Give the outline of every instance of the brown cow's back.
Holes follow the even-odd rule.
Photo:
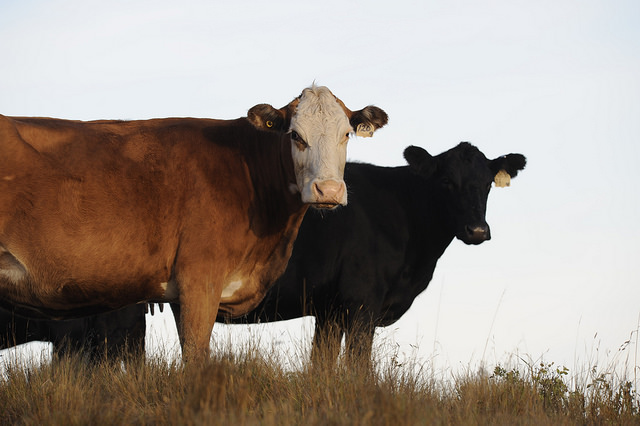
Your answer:
[[[23,150],[28,161],[12,162],[10,156],[0,161],[1,187],[0,206],[13,205],[25,211],[23,217],[2,217],[2,245],[13,254],[33,247],[24,266],[28,272],[18,284],[29,291],[18,294],[25,304],[41,305],[49,310],[65,310],[71,301],[75,307],[93,306],[99,309],[120,307],[127,301],[164,300],[164,290],[161,284],[171,281],[171,271],[181,237],[196,238],[200,235],[208,235],[201,248],[211,260],[225,251],[243,251],[253,241],[237,241],[220,234],[218,243],[215,230],[227,230],[231,236],[238,227],[249,228],[244,218],[248,216],[253,188],[240,150],[257,138],[255,129],[244,120],[226,121],[194,119],[171,119],[127,122],[105,121],[88,123],[49,119],[3,119],[14,125],[21,140],[11,140],[16,149]],[[228,133],[212,130],[232,126],[236,137],[244,140],[235,146]],[[229,273],[222,266],[218,273]],[[206,136],[215,133],[218,140]],[[216,264],[227,264],[217,259]]]

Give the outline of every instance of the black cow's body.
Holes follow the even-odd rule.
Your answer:
[[[64,320],[27,319],[16,315],[9,311],[0,308],[0,349],[5,349],[17,345],[35,341],[52,342],[54,354],[58,356],[84,350],[92,362],[104,359],[143,355],[145,346],[145,332],[146,326],[145,315],[146,305],[139,304],[129,306],[116,311],[76,319]]]
[[[499,170],[505,170],[513,178],[525,165],[526,159],[520,154],[511,154],[489,161],[475,146],[463,143],[435,158],[418,147],[410,147],[404,152],[410,166],[391,168],[349,163],[345,171],[345,180],[349,186],[349,204],[332,212],[309,210],[303,221],[287,269],[257,308],[246,316],[231,322],[267,322],[316,315],[316,329],[312,358],[321,347],[333,348],[330,360],[335,361],[342,337],[346,333],[347,354],[370,354],[375,326],[387,326],[398,320],[409,308],[417,295],[424,291],[431,279],[438,260],[455,236],[469,244],[478,244],[491,237],[485,219],[486,201],[492,181]]]

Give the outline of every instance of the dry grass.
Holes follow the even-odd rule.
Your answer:
[[[106,361],[90,367],[81,357],[66,358],[32,367],[14,365],[9,367],[5,378],[0,380],[0,424],[197,424],[272,425],[295,424],[325,425],[338,424],[362,425],[467,424],[640,424],[640,410],[638,398],[630,382],[602,375],[570,380],[567,368],[543,363],[535,365],[522,361],[519,366],[509,367],[496,366],[491,373],[472,371],[461,373],[448,380],[436,380],[434,374],[424,367],[391,363],[379,365],[376,374],[364,369],[365,361],[334,369],[321,365],[314,368],[303,363],[299,371],[285,371],[278,357],[250,348],[241,351],[217,350],[214,358],[204,364],[183,366],[179,363],[168,363],[162,358],[129,361],[115,364]],[[581,383],[570,388],[569,383]]]

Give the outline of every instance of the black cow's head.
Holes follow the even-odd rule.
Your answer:
[[[431,194],[429,202],[443,203],[438,208],[444,215],[444,219],[453,229],[457,238],[468,244],[479,244],[491,238],[489,226],[486,222],[485,217],[488,194],[493,182],[497,186],[508,186],[510,179],[526,166],[526,158],[520,154],[510,154],[490,160],[473,145],[463,142],[454,148],[434,157],[421,147],[411,146],[405,149],[404,155],[412,171],[426,180]]]

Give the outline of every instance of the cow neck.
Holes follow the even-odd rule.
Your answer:
[[[260,237],[274,234],[280,232],[287,227],[292,216],[303,216],[309,206],[302,203],[299,191],[292,192],[292,188],[297,188],[291,149],[291,142],[289,136],[283,133],[267,132],[255,130],[260,134],[253,140],[257,143],[245,153],[245,159],[251,176],[254,194],[249,213],[252,231]]]
[[[408,177],[409,199],[412,206],[410,210],[419,216],[412,222],[416,224],[416,228],[415,236],[419,245],[426,248],[425,257],[438,259],[448,247],[455,237],[455,231],[450,225],[446,217],[446,205],[437,194],[437,188],[438,182],[433,179],[426,179],[415,175],[407,168]]]

